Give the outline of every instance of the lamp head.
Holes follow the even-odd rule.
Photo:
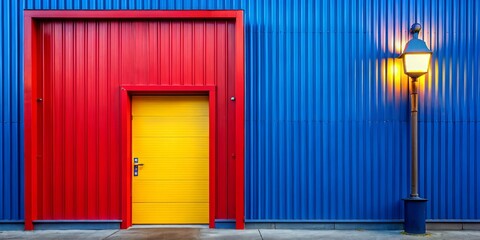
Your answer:
[[[399,57],[403,59],[404,67],[404,73],[413,78],[419,77],[426,73],[428,69],[432,52],[427,46],[425,42],[417,37],[421,29],[421,25],[418,23],[416,23],[411,26],[410,32],[413,34],[413,38],[407,43],[403,52]]]

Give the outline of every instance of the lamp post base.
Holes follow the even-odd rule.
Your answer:
[[[406,233],[413,234],[426,234],[426,204],[428,200],[423,198],[415,197],[410,197],[404,199],[404,229]]]

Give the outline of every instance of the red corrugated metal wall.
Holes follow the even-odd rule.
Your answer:
[[[38,190],[37,213],[36,219],[121,219],[121,205],[120,92],[120,85],[217,86],[217,194],[216,219],[235,219],[234,124],[235,108],[229,97],[234,95],[234,80],[235,68],[235,22],[222,20],[126,21],[45,21],[37,25],[39,38],[36,47],[39,52],[37,61],[41,64],[39,69],[42,103],[39,111],[43,116],[39,116],[40,126],[38,169],[36,181]]]

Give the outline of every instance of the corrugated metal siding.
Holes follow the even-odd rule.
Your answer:
[[[234,162],[226,148],[235,144],[228,138],[234,134],[234,125],[227,122],[226,117],[235,104],[227,96],[234,96],[233,84],[226,79],[234,79],[234,57],[235,21],[218,20],[106,21],[45,21],[38,24],[38,45],[41,68],[40,79],[42,88],[43,128],[43,137],[39,151],[37,188],[38,196],[36,203],[38,208],[37,219],[120,219],[121,180],[120,97],[120,85],[216,86],[217,92],[217,170],[217,218],[234,218],[234,179],[228,169]]]
[[[480,219],[480,175],[480,112],[479,55],[480,4],[476,1],[428,1],[354,1],[184,1],[40,1],[26,0],[25,9],[245,9],[246,32],[246,218],[251,220],[388,219],[403,218],[401,198],[407,196],[409,183],[409,163],[408,86],[400,61],[395,59],[409,39],[408,28],[414,22],[419,22],[424,26],[420,35],[434,52],[430,73],[420,81],[420,194],[430,199],[426,217],[436,219]]]
[[[23,79],[23,55],[22,51],[23,35],[22,29],[23,23],[22,5],[17,1],[1,1],[0,6],[1,18],[0,29],[0,134],[0,221],[20,220],[24,217],[23,210],[23,145],[23,110],[23,84],[21,79]]]

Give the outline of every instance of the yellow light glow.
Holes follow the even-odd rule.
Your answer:
[[[417,53],[413,54],[405,54],[404,57],[404,62],[405,72],[408,73],[426,73],[428,70],[429,62],[431,55],[432,54],[424,53]]]

